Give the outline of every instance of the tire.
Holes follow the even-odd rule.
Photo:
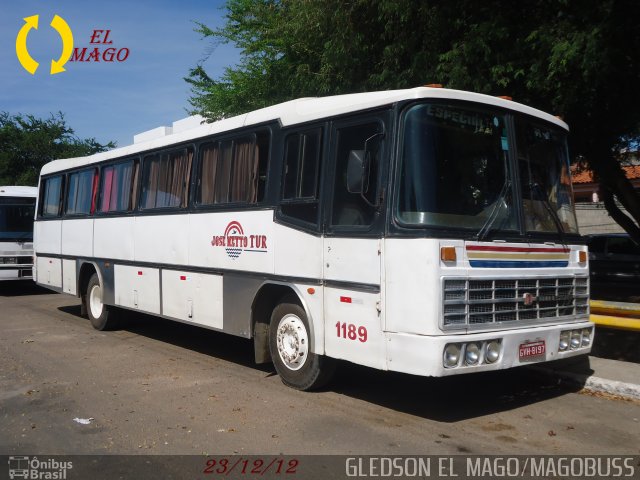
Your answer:
[[[87,292],[85,298],[87,315],[93,327],[97,330],[103,331],[116,329],[118,326],[118,322],[114,314],[113,308],[103,303],[102,287],[96,272],[91,277],[87,285]]]
[[[305,311],[297,302],[297,297],[285,297],[272,312],[269,330],[269,345],[271,357],[276,370],[284,384],[298,390],[306,391],[320,388],[329,382],[335,370],[335,360],[311,352],[312,339]]]

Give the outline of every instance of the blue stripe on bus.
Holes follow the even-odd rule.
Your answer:
[[[569,262],[567,261],[508,261],[486,260],[469,260],[471,267],[492,268],[535,268],[558,267],[567,267]]]

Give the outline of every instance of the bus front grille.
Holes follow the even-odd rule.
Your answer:
[[[488,324],[504,324],[505,327],[520,323],[537,323],[567,317],[584,316],[588,314],[589,287],[588,277],[584,276],[573,277],[550,277],[519,279],[510,278],[490,279],[474,279],[444,278],[443,283],[443,307],[444,327],[463,327],[484,326]]]

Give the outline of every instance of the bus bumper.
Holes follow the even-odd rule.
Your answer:
[[[476,333],[460,335],[427,336],[401,333],[386,333],[387,343],[387,365],[389,370],[424,376],[445,376],[477,372],[497,370],[561,359],[590,353],[594,337],[594,326],[592,322],[586,321],[568,324],[526,328],[522,329]],[[568,338],[568,347],[561,349],[561,339],[565,343]],[[454,361],[457,353],[458,360]]]
[[[30,265],[27,265],[16,268],[0,268],[0,281],[13,280],[25,280],[32,279],[32,269]]]

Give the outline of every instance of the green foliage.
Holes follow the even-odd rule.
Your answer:
[[[192,86],[191,104],[194,111],[214,120],[294,98],[418,86],[427,83],[441,83],[446,86],[495,95],[509,95],[521,102],[565,116],[577,132],[578,145],[591,139],[595,130],[612,142],[624,135],[638,131],[640,98],[640,56],[640,36],[636,33],[640,15],[640,2],[633,0],[610,0],[579,2],[564,0],[524,0],[520,2],[461,0],[453,2],[401,0],[228,0],[225,26],[215,31],[200,23],[196,31],[206,38],[219,42],[230,42],[242,50],[240,65],[228,68],[219,80],[209,77],[201,65],[192,69],[187,80]],[[594,125],[594,117],[603,120]]]
[[[522,102],[563,116],[571,126],[575,153],[586,155],[596,150],[600,153],[603,148],[595,144],[606,143],[610,150],[623,135],[640,133],[640,91],[637,87],[640,76],[640,63],[636,53],[640,48],[640,36],[636,33],[640,17],[640,3],[629,0],[609,0],[584,2],[527,0],[523,2],[453,2],[467,20],[462,25],[451,48],[441,54],[438,70],[443,81],[453,87],[495,94],[501,91]]]
[[[205,38],[219,42],[230,42],[242,50],[240,65],[227,68],[221,79],[210,78],[201,65],[192,69],[187,80],[192,86],[192,110],[212,120],[241,113],[298,97],[411,87],[431,83],[493,95],[508,95],[518,101],[562,116],[572,127],[572,150],[575,156],[584,160],[627,209],[636,222],[640,224],[640,202],[615,161],[613,153],[623,138],[640,137],[640,3],[636,0],[522,0],[518,2],[463,0],[450,1],[430,0],[227,0],[226,25],[215,31],[200,23],[196,31]],[[640,241],[640,228],[635,233]]]
[[[346,2],[335,0],[228,0],[227,22],[221,29],[213,30],[200,23],[195,31],[214,41],[230,42],[242,50],[242,58],[238,67],[228,67],[221,79],[211,79],[200,65],[192,69],[187,80],[192,86],[193,95],[191,101],[194,113],[199,113],[210,119],[217,119],[299,97],[328,95],[378,89],[412,86],[424,83],[424,65],[433,64],[436,57],[424,49],[434,38],[428,33],[421,37],[412,36],[412,29],[429,27],[429,8],[419,2],[373,2],[361,0]],[[428,21],[421,26],[421,17]]]
[[[113,142],[103,145],[97,142],[94,138],[80,139],[75,136],[73,130],[66,123],[64,115],[60,112],[45,119],[37,118],[31,115],[12,115],[6,112],[0,112],[0,185],[36,185],[40,169],[45,163],[57,159],[84,156],[103,151],[115,147]]]

